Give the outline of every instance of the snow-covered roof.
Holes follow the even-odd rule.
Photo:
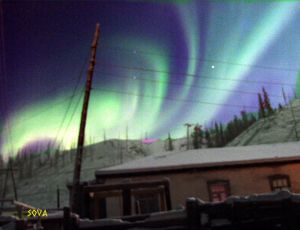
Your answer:
[[[296,160],[300,160],[300,142],[290,142],[288,143],[257,145],[233,147],[197,149],[185,151],[172,151],[156,154],[119,165],[106,168],[96,171],[96,176],[117,174],[124,173],[140,172],[151,171],[149,172],[160,171],[166,169],[176,169],[201,168],[219,166],[242,165],[269,162],[275,162]]]

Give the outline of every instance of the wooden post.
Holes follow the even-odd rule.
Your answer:
[[[86,122],[87,117],[90,94],[95,63],[96,61],[96,51],[99,38],[100,34],[100,26],[97,22],[93,41],[91,49],[91,57],[87,75],[87,79],[86,84],[84,100],[82,110],[80,126],[78,139],[76,156],[74,168],[73,183],[72,191],[71,196],[71,208],[72,212],[79,213],[79,196],[80,178],[82,158],[84,142]]]
[[[17,190],[14,176],[14,171],[12,163],[12,159],[10,158],[8,162],[8,165],[7,165],[5,178],[3,192],[2,194],[1,209],[3,208],[3,200],[5,199],[7,188],[7,184],[8,180],[9,172],[11,173],[13,188],[15,200],[19,199],[18,198],[17,194]]]
[[[2,210],[4,202],[2,201],[5,199],[6,191],[7,187],[6,189],[7,185],[8,176],[9,172],[7,167],[4,181],[4,186],[2,194],[1,209],[0,210]]]
[[[169,179],[166,178],[165,181],[164,185],[166,200],[166,204],[167,210],[172,210],[172,205],[170,192],[170,188]]]
[[[188,123],[187,123],[183,124],[187,127],[187,145],[186,149],[189,150],[189,142],[190,144],[189,137],[189,128],[193,125]]]
[[[201,229],[200,215],[199,214],[198,210],[197,199],[192,197],[186,200],[186,207],[187,219],[188,229],[191,230],[197,230]]]
[[[12,163],[12,159],[9,164],[10,164],[9,167],[10,165],[10,170],[12,179],[13,187],[14,192],[15,200],[18,200],[17,191],[15,180],[13,167]]]
[[[27,226],[27,222],[26,222],[23,220],[17,220],[16,223],[15,229],[18,230],[27,230],[28,229]]]
[[[294,112],[292,104],[290,102],[290,108],[292,116],[294,123],[294,127],[293,125],[294,129],[297,142],[298,140],[299,142],[299,137],[297,129],[297,123]]]
[[[125,146],[126,150],[125,152],[128,156],[128,124],[127,122],[126,129],[126,148]],[[121,163],[123,163],[123,155],[122,153],[122,158]]]
[[[282,94],[285,105],[287,104],[287,100],[285,92],[283,86],[282,89]]]
[[[70,209],[68,207],[64,207],[63,210],[63,229],[66,230],[70,230],[72,229],[71,216]]]
[[[159,190],[160,205],[160,211],[166,211],[166,203],[165,194],[163,190],[161,190],[160,192]]]
[[[60,207],[60,190],[58,186],[57,187],[57,209],[61,208]]]
[[[291,114],[293,119],[294,125],[293,127],[295,132],[296,140],[299,141],[299,137],[297,129],[297,123],[294,112],[291,102],[289,102],[289,106],[291,111]],[[285,92],[283,86],[282,88],[282,92],[283,98],[285,102],[285,104],[287,104],[287,100]]]
[[[124,216],[129,215],[131,215],[131,190],[126,188],[122,190],[123,206],[123,214]]]

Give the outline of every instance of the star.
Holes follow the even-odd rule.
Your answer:
[[[213,65],[210,67],[213,69],[216,67]]]

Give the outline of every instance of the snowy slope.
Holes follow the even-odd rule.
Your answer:
[[[136,171],[143,171],[168,169],[202,167],[206,167],[220,165],[222,166],[227,165],[246,164],[250,163],[267,162],[290,160],[300,159],[300,142],[291,142],[287,143],[268,144],[258,145],[244,146],[220,148],[212,148],[194,149],[182,152],[183,151],[165,152],[149,156],[131,161],[123,164],[105,168],[96,171],[97,175],[100,175],[108,173],[126,173]]]
[[[35,207],[40,208],[56,208],[56,193],[58,186],[60,190],[61,207],[69,205],[69,194],[65,184],[72,182],[75,156],[75,150],[71,150],[59,155],[59,159],[57,164],[54,163],[54,154],[50,160],[46,161],[44,166],[39,166],[37,159],[33,163],[33,176],[26,176],[23,179],[18,178],[19,172],[16,173],[17,180],[18,200],[30,204]],[[142,144],[142,142],[138,140],[132,140],[128,141],[128,151],[126,151],[126,140],[108,140],[106,141],[91,145],[85,147],[85,152],[83,157],[83,161],[81,177],[81,181],[92,180],[95,178],[95,173],[96,169],[100,169],[106,167],[120,164],[124,162],[132,161],[134,159],[141,158],[155,153],[164,151],[165,142],[160,140],[151,144]],[[9,179],[9,183],[6,198],[13,198],[13,191],[10,176]],[[25,176],[28,169],[25,168],[23,172]],[[24,164],[25,167],[29,166]]]
[[[293,141],[297,141],[296,135],[294,127],[296,120],[296,125],[299,138],[300,138],[300,99],[296,99],[298,100],[293,100],[291,104],[292,106],[295,118],[294,122],[290,105],[285,106],[282,111],[276,111],[276,113],[268,118],[262,119],[256,122],[241,134],[232,141],[228,146],[235,146],[252,145],[273,143],[288,142]]]
[[[25,202],[39,208],[56,208],[56,190],[59,186],[61,201],[61,207],[68,205],[69,194],[66,187],[66,183],[72,181],[75,155],[75,151],[72,150],[60,155],[58,163],[55,165],[52,158],[52,165],[49,160],[43,166],[39,166],[38,162],[34,162],[33,176],[29,177],[28,176],[23,179],[17,178],[18,200]],[[150,155],[164,155],[166,145],[165,141],[160,141],[150,144],[143,144],[138,140],[132,140],[128,141],[128,151],[126,151],[126,140],[107,140],[107,141],[91,145],[86,147],[83,161],[81,179],[82,181],[95,179],[95,171],[106,167],[115,166],[140,158],[146,157]],[[231,142],[228,146],[232,146],[255,145],[273,143],[296,141],[293,118],[290,107],[286,106],[282,111],[278,111],[272,116],[258,121]],[[167,157],[175,158],[177,154],[186,150],[186,139],[182,138],[173,141],[174,151],[168,153],[175,155]],[[292,104],[297,124],[297,130],[300,134],[300,100],[293,100]],[[10,179],[9,189],[6,196],[8,199],[13,197],[11,181]],[[202,153],[207,150],[201,150]],[[201,156],[205,158],[209,156]]]

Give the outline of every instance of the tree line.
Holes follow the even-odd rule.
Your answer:
[[[275,111],[271,104],[269,96],[267,92],[263,86],[261,93],[258,93],[258,112],[248,112],[245,110],[240,111],[239,116],[235,115],[232,120],[231,120],[225,125],[220,122],[215,122],[213,127],[207,128],[202,128],[199,124],[195,125],[191,134],[192,141],[192,145],[194,149],[198,149],[204,147],[210,148],[215,147],[223,147],[225,146],[247,129],[258,120],[268,117],[273,115]],[[167,150],[174,150],[173,141],[169,132],[167,140]],[[282,106],[280,103],[278,106],[278,110],[282,110]]]

